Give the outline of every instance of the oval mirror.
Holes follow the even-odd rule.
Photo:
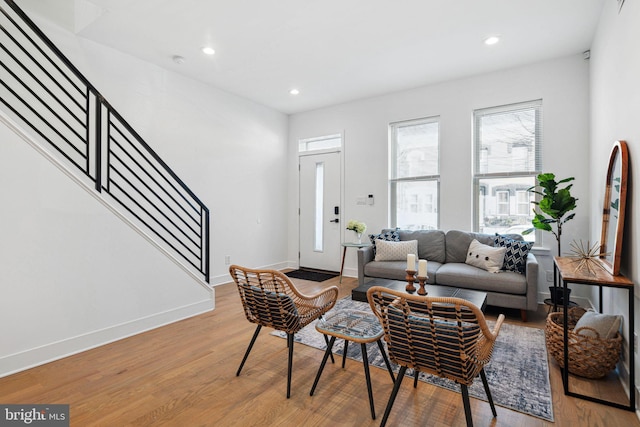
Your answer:
[[[614,275],[619,275],[626,201],[627,185],[628,155],[627,145],[625,141],[616,141],[612,149],[608,165],[603,209],[600,254],[600,258],[608,272]]]

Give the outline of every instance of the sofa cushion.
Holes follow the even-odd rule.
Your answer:
[[[496,273],[500,271],[503,265],[506,248],[502,247],[499,248],[483,244],[474,239],[473,239],[469,246],[465,263],[485,270],[492,273]]]
[[[527,280],[525,275],[509,271],[504,271],[499,274],[495,274],[464,263],[447,263],[440,266],[437,271],[437,284],[467,289],[479,290],[479,291],[503,293],[507,294],[524,295],[527,293]]]
[[[467,250],[472,240],[475,239],[481,243],[486,245],[493,246],[495,235],[489,234],[471,232],[456,230],[448,230],[445,236],[446,258],[445,262],[448,263],[452,262],[459,263],[464,263],[466,260]],[[515,240],[523,240],[522,235],[512,234],[504,234],[501,236]]]
[[[492,245],[493,236],[483,235],[476,233],[457,230],[450,230],[445,234],[446,263],[454,262],[463,263],[466,261],[467,251],[472,240],[476,239],[481,243],[489,245]]]
[[[394,230],[382,230],[381,234],[373,234],[369,235],[369,236],[373,249],[374,256],[376,252],[376,243],[378,240],[393,241],[400,241],[400,237],[398,231]]]
[[[502,268],[504,270],[514,271],[520,273],[524,273],[525,271],[528,254],[534,243],[521,240],[516,240],[497,234],[494,239],[494,246],[499,247],[504,247],[506,250],[504,258],[504,262]]]
[[[417,255],[419,259],[424,259],[441,263],[444,263],[446,258],[445,245],[445,233],[441,230],[418,230],[414,231],[404,230],[398,230],[401,241],[418,240],[418,251]]]
[[[398,242],[379,239],[376,244],[376,250],[375,261],[407,261],[407,254],[417,254],[418,250],[418,243],[416,240],[408,241],[402,241]]]
[[[407,265],[406,260],[402,261],[372,261],[367,263],[364,267],[364,276],[404,281],[406,280],[406,272],[405,270]],[[436,274],[442,264],[434,261],[428,261],[427,272],[428,275],[427,284],[434,284],[437,279]]]

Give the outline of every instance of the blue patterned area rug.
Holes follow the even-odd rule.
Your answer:
[[[495,345],[491,361],[485,368],[487,378],[495,404],[513,410],[537,417],[549,421],[554,422],[547,353],[544,334],[544,330],[503,323]],[[325,351],[326,347],[323,337],[315,328],[314,322],[295,334],[295,341]],[[419,380],[460,393],[460,386],[452,381],[428,374],[420,373]],[[335,309],[371,310],[368,303],[353,301],[349,297],[337,301]],[[367,345],[370,365],[386,370],[383,359],[376,345]],[[487,401],[482,383],[479,378],[469,388],[470,396]],[[362,361],[360,345],[349,345],[347,357],[355,360]],[[343,350],[342,340],[337,340],[333,350],[335,354],[342,355]],[[274,330],[271,334],[286,339],[286,334]],[[413,372],[410,368],[405,375],[413,377]],[[395,373],[399,368],[392,363]],[[491,328],[494,322],[489,322]]]

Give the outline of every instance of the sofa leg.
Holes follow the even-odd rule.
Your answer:
[[[527,322],[527,311],[524,309],[522,309],[520,310],[521,314],[521,318],[523,322]]]

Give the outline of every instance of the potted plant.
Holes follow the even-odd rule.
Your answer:
[[[575,209],[577,199],[571,195],[570,191],[573,184],[569,184],[575,177],[566,178],[556,182],[554,173],[544,173],[537,176],[538,184],[527,190],[540,196],[540,200],[531,202],[538,207],[533,209],[535,215],[532,221],[533,228],[523,231],[523,235],[529,234],[537,229],[553,233],[557,241],[557,250],[558,256],[561,256],[561,244],[562,228],[564,224],[574,218],[575,213],[568,213]],[[551,293],[551,298],[554,303],[562,303],[562,295],[557,294],[558,289],[555,285],[549,288]],[[565,183],[565,187],[559,187]]]

